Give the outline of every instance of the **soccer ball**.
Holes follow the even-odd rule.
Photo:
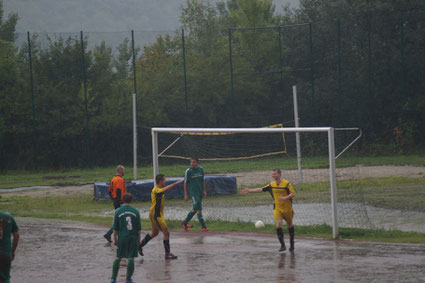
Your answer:
[[[255,223],[255,227],[257,228],[261,228],[265,227],[265,224],[260,220],[259,220]]]

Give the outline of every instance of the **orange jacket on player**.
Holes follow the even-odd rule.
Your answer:
[[[110,185],[108,191],[112,198],[116,198],[120,197],[122,202],[123,199],[123,195],[127,192],[126,189],[126,185],[125,181],[121,176],[117,175],[110,181]]]

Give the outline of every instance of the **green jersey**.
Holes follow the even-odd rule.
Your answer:
[[[12,233],[14,233],[18,231],[18,227],[12,215],[11,215],[7,213],[0,212],[0,254],[6,255],[10,257],[12,256],[12,252],[11,237]]]
[[[197,169],[195,169],[191,167],[186,170],[185,175],[185,181],[183,181],[187,184],[188,188],[189,194],[192,197],[197,196],[202,197],[203,195],[203,190],[204,172],[203,167],[202,167],[198,165]]]
[[[141,222],[140,215],[139,211],[135,208],[129,205],[123,205],[114,212],[114,218],[113,229],[118,231],[118,238],[133,237],[138,238],[138,233],[141,229]]]

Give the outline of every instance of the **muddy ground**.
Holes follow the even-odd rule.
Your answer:
[[[425,245],[411,244],[395,244],[336,241],[312,239],[296,239],[296,252],[279,254],[277,238],[273,236],[249,233],[219,233],[191,231],[192,232],[171,232],[171,251],[180,257],[176,260],[164,260],[161,236],[153,240],[145,247],[145,256],[136,258],[134,282],[301,282],[424,282],[425,274]],[[53,220],[45,220],[26,218],[16,218],[20,229],[21,239],[12,268],[12,283],[65,282],[109,282],[111,268],[115,255],[115,247],[106,243],[102,236],[106,228],[83,223]],[[118,282],[125,282],[125,261],[120,269]]]

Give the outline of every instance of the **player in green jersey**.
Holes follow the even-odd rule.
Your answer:
[[[192,218],[196,214],[204,232],[208,231],[202,213],[202,198],[207,195],[204,177],[204,171],[202,166],[199,166],[199,160],[196,158],[191,158],[191,167],[187,169],[185,173],[184,186],[184,192],[186,201],[191,197],[193,205],[192,204],[192,209],[188,214],[186,218],[180,225],[186,231],[188,231],[188,223]]]
[[[10,283],[10,272],[11,264],[15,256],[15,252],[18,245],[19,240],[19,236],[18,227],[12,215],[6,213],[0,212],[0,282],[5,283]],[[13,235],[13,243],[10,241]]]
[[[134,257],[138,257],[138,245],[140,244],[141,234],[141,223],[140,214],[138,210],[130,205],[133,196],[129,193],[123,194],[123,201],[124,205],[117,209],[114,214],[113,231],[114,243],[117,247],[117,257],[113,263],[111,283],[115,283],[120,265],[121,258],[128,258],[127,265],[126,283],[130,283],[134,282],[131,278],[134,272]]]

